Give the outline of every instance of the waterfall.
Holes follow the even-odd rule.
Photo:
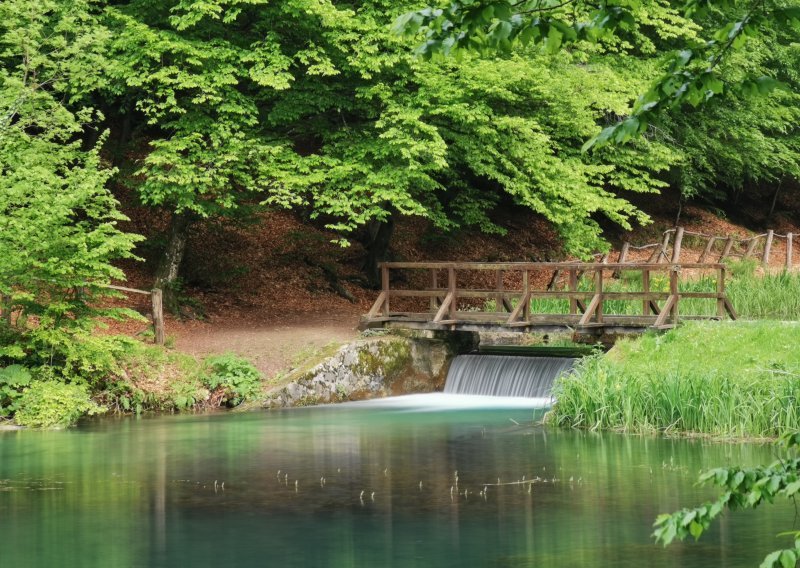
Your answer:
[[[489,355],[459,355],[452,361],[447,377],[444,392],[454,394],[470,394],[488,396],[543,398],[549,397],[554,380],[563,373],[571,369],[576,359],[564,357],[536,357]]]

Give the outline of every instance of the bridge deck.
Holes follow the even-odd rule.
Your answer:
[[[382,289],[370,312],[362,318],[361,328],[401,328],[438,330],[548,332],[563,330],[594,334],[640,333],[648,329],[669,329],[683,320],[736,318],[736,314],[725,293],[725,266],[717,264],[652,264],[540,263],[385,263],[381,265]],[[700,300],[712,301],[712,309],[696,310]]]

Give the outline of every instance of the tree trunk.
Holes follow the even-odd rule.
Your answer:
[[[388,252],[394,228],[394,221],[390,215],[385,221],[372,221],[367,224],[365,233],[361,241],[366,250],[366,255],[363,268],[366,275],[368,284],[372,287],[377,289],[381,284],[380,276],[379,263],[383,262],[387,260]]]
[[[170,225],[168,239],[166,247],[162,254],[155,276],[154,288],[160,288],[163,292],[164,307],[172,313],[179,313],[179,308],[177,294],[177,281],[182,260],[184,255],[190,228],[194,220],[192,215],[187,212],[173,214]]]

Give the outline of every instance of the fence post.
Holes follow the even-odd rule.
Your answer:
[[[793,265],[793,233],[787,233],[786,260],[786,270],[791,272]]]
[[[599,296],[599,301],[596,310],[596,319],[597,323],[603,323],[603,269],[600,265],[595,271],[595,294]]]
[[[756,246],[757,242],[760,237],[761,236],[755,236],[751,238],[746,250],[743,258],[748,258],[753,252]]]
[[[430,272],[431,278],[431,289],[434,291],[438,289],[437,274],[437,270],[433,267]],[[437,298],[435,295],[430,298],[430,310],[436,313],[438,306]]]
[[[680,257],[682,244],[682,240],[684,235],[684,227],[677,227],[676,234],[673,246],[673,252],[671,260],[672,263],[678,263]]]
[[[642,285],[644,294],[650,294],[650,269],[642,269]],[[645,296],[642,303],[643,311],[643,316],[650,316],[650,300],[649,296]]]
[[[726,243],[721,256],[718,262],[723,262],[727,257],[729,255],[734,243],[734,237],[730,235],[727,239]]]
[[[385,299],[383,305],[383,315],[388,316],[390,312],[390,303],[389,290],[390,284],[389,273],[389,269],[386,265],[381,265],[381,288],[385,295]]]
[[[165,341],[165,331],[163,311],[163,292],[161,288],[156,288],[151,291],[152,309],[154,332],[154,340],[156,345],[164,345]]]
[[[680,266],[672,266],[670,272],[670,293],[674,298],[670,314],[673,325],[678,325],[679,309],[678,278],[678,275],[680,270]]]
[[[773,241],[774,236],[774,232],[771,228],[767,233],[767,237],[764,249],[762,259],[762,266],[767,267],[769,262],[769,258]]]
[[[499,312],[503,312],[504,306],[503,301],[504,297],[503,293],[504,285],[504,270],[496,270],[496,283],[495,288],[498,293],[495,296],[495,311]]]
[[[448,268],[448,291],[452,298],[451,302],[449,306],[449,320],[455,320],[457,309],[457,301],[458,301],[456,293],[456,280],[455,269],[451,267],[452,268]]]
[[[568,288],[570,293],[576,293],[577,291],[578,278],[577,277],[577,271],[574,269],[569,269],[569,283]],[[571,296],[569,301],[570,309],[570,314],[577,314],[577,297]]]
[[[720,319],[724,318],[725,310],[724,300],[725,290],[725,277],[726,271],[725,267],[721,267],[718,269],[717,284],[717,314]]]
[[[526,302],[523,308],[523,313],[522,311],[524,321],[529,321],[530,313],[530,299],[528,295],[530,290],[529,285],[529,272],[526,268],[523,273],[523,292],[522,301]]]
[[[701,264],[705,262],[711,251],[716,240],[716,237],[710,237],[706,246],[698,261]]]

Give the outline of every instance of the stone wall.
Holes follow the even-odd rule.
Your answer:
[[[476,345],[477,337],[461,334],[428,334],[391,335],[361,339],[340,348],[335,355],[307,370],[295,370],[280,386],[274,387],[266,393],[263,403],[264,407],[300,406],[374,398],[396,395],[437,391],[443,389],[450,362],[455,355],[468,351]]]

